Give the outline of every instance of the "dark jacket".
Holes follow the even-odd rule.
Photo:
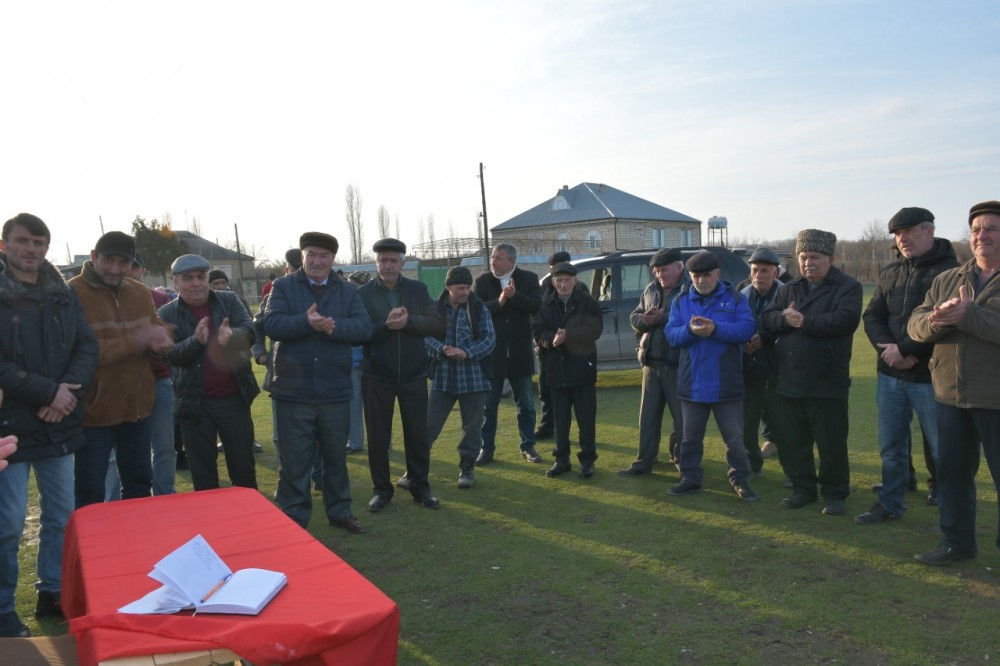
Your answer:
[[[657,280],[653,280],[646,287],[641,295],[637,306],[630,315],[630,325],[636,333],[636,348],[639,365],[664,365],[675,368],[679,365],[680,351],[671,346],[664,335],[664,331],[671,304],[680,292],[683,284],[682,279],[666,294]],[[651,307],[660,308],[664,313],[664,322],[659,326],[646,326],[640,317]]]
[[[359,291],[362,302],[373,322],[371,338],[365,343],[362,370],[364,375],[402,384],[427,378],[430,361],[423,341],[426,336],[441,338],[445,332],[445,318],[440,314],[425,284],[401,276],[397,285],[400,306],[405,307],[408,313],[407,322],[403,329],[395,330],[388,328],[385,323],[385,314],[390,309],[385,306],[389,291],[380,278],[376,277],[361,287]]]
[[[25,288],[7,269],[7,255],[0,252],[0,389],[4,390],[0,411],[0,436],[14,435],[18,437],[18,450],[8,460],[12,463],[39,460],[72,453],[83,446],[83,399],[98,362],[98,343],[84,316],[76,295],[51,263],[44,261],[39,269],[40,317],[24,317],[17,306],[18,301],[30,298]],[[51,404],[60,383],[82,384],[75,392],[78,402],[73,412],[57,423],[46,423],[35,416],[40,408]],[[41,358],[29,352],[41,346]]]
[[[174,414],[179,419],[192,418],[204,412],[201,407],[204,392],[205,352],[212,347],[204,345],[194,336],[198,321],[191,309],[178,297],[160,308],[157,314],[165,322],[175,326],[175,345],[165,356],[167,363],[176,369],[174,385]],[[233,374],[241,399],[249,406],[260,391],[251,367],[249,349],[254,337],[253,325],[250,315],[236,294],[230,291],[209,290],[209,303],[211,308],[212,330],[217,331],[223,320],[228,318],[233,335],[226,347],[218,347],[223,351],[224,361],[215,363],[217,367],[227,369]]]
[[[786,283],[776,279],[768,294],[761,296],[751,283],[747,285],[740,290],[743,295],[747,297],[748,304],[757,324],[757,332],[761,340],[761,348],[752,354],[743,353],[743,370],[746,387],[755,387],[776,386],[777,378],[776,337],[764,329],[761,322],[763,314]]]
[[[854,333],[860,322],[862,299],[862,287],[858,281],[832,266],[827,275],[819,285],[810,291],[806,279],[799,277],[786,284],[763,315],[763,329],[777,337],[776,347],[778,362],[778,394],[788,397],[802,397],[848,399],[850,384],[850,365]],[[804,315],[803,328],[793,328],[784,321],[783,310],[794,302],[796,309]]]
[[[680,295],[672,302],[665,334],[671,345],[681,350],[680,362],[677,373],[677,396],[684,400],[701,403],[713,403],[744,399],[745,393],[742,371],[742,346],[755,332],[756,324],[745,297],[728,282],[720,280],[712,292],[702,295],[690,285],[685,285]],[[715,331],[708,337],[698,336],[691,332],[690,323],[693,316],[705,317],[715,323]]]
[[[263,325],[267,336],[273,340],[271,394],[274,399],[313,404],[349,401],[353,395],[351,346],[367,340],[372,330],[372,322],[359,296],[357,287],[331,273],[322,295],[318,299],[310,286],[304,270],[300,269],[295,273],[276,279],[269,294]],[[317,304],[317,313],[335,319],[335,326],[332,336],[313,329],[308,320],[307,311],[313,304]]]
[[[541,305],[531,321],[534,340],[539,347],[540,361],[543,365],[547,384],[557,388],[592,385],[596,382],[597,366],[596,342],[603,332],[603,317],[600,307],[593,297],[577,285],[564,307],[562,301],[554,290],[543,299]],[[559,347],[551,348],[551,341],[560,327],[566,330],[565,340]]]
[[[515,267],[512,276],[516,289],[514,297],[501,306],[499,300],[502,290],[500,280],[488,271],[477,277],[474,283],[474,291],[485,303],[492,317],[496,338],[496,346],[493,353],[493,377],[500,379],[508,377],[529,376],[534,373],[534,356],[532,344],[532,317],[538,312],[542,300],[538,277],[535,273]]]
[[[880,272],[880,278],[876,290],[863,315],[864,329],[878,355],[883,351],[877,344],[897,344],[903,356],[913,355],[919,360],[911,369],[903,370],[892,368],[879,357],[877,363],[878,371],[902,381],[928,383],[931,379],[928,363],[934,348],[934,344],[914,341],[907,332],[907,322],[914,309],[921,304],[935,277],[942,272],[959,266],[953,247],[947,239],[935,238],[932,248],[922,256],[912,259],[902,258],[884,267]]]

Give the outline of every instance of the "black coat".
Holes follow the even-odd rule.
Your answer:
[[[862,287],[858,281],[832,266],[827,275],[816,288],[809,290],[807,281],[800,276],[786,284],[763,315],[762,322],[763,329],[777,337],[778,380],[777,393],[787,397],[832,398],[848,399],[850,384],[850,365],[854,333],[860,323],[862,299]],[[796,309],[804,315],[803,328],[793,328],[784,321],[783,310],[794,302]]]
[[[557,293],[553,291],[544,298],[538,311],[532,319],[532,330],[535,341],[539,348],[540,361],[543,365],[547,384],[555,388],[592,385],[596,382],[597,366],[596,342],[603,332],[603,315],[597,301],[577,285],[564,308]],[[565,340],[559,347],[551,348],[551,342],[559,328],[567,330]]]
[[[8,459],[12,463],[41,460],[71,453],[81,448],[85,442],[82,430],[84,397],[98,363],[98,343],[84,315],[76,294],[51,263],[44,261],[39,269],[40,317],[24,317],[17,305],[20,300],[30,298],[26,289],[7,269],[5,253],[0,253],[0,388],[3,392],[3,401],[0,407],[0,436],[14,435],[18,437],[18,451]],[[75,409],[58,423],[46,423],[36,416],[40,408],[51,404],[60,383],[81,384],[81,388],[73,392],[79,398]],[[31,350],[41,348],[41,357],[34,355]]]
[[[407,323],[403,329],[395,330],[388,328],[382,311],[386,309],[380,302],[386,289],[380,278],[373,279],[359,289],[359,295],[373,323],[372,337],[364,344],[362,370],[364,375],[398,383],[407,383],[426,378],[430,367],[430,360],[424,344],[424,336],[441,338],[445,334],[446,320],[439,312],[425,284],[400,276],[400,305],[408,310]]]
[[[534,374],[534,355],[532,341],[532,316],[538,312],[541,302],[541,290],[537,274],[515,266],[512,276],[516,291],[514,297],[501,306],[498,300],[502,291],[500,280],[489,272],[480,275],[474,282],[474,291],[485,303],[492,317],[496,338],[496,346],[493,353],[493,377],[498,379],[530,375]]]
[[[878,371],[903,381],[929,383],[931,379],[928,364],[935,344],[915,342],[907,333],[907,324],[912,311],[922,303],[936,275],[959,265],[953,248],[947,239],[935,238],[931,250],[916,259],[902,258],[882,268],[876,290],[863,315],[865,332],[877,353],[882,354],[878,343],[897,344],[903,356],[913,355],[919,360],[910,370],[900,370],[892,368],[879,357],[877,363]]]

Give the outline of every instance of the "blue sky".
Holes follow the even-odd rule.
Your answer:
[[[53,260],[89,251],[101,228],[128,230],[131,218],[172,216],[175,229],[197,216],[205,236],[227,243],[237,222],[243,243],[277,259],[305,230],[327,230],[347,242],[343,190],[353,183],[363,195],[367,246],[374,242],[376,210],[385,204],[407,243],[417,243],[419,221],[433,215],[437,238],[475,235],[480,202],[478,163],[485,163],[488,216],[493,226],[553,196],[560,186],[599,181],[705,221],[714,214],[729,217],[731,239],[786,239],[803,227],[820,227],[852,240],[873,220],[885,221],[902,206],[925,206],[937,215],[940,235],[961,239],[972,203],[1000,197],[1000,100],[997,85],[1000,6],[993,2],[484,2],[276,3],[182,1],[169,3],[75,2],[6,3],[0,11],[0,80],[5,100],[0,141],[0,219],[24,210],[43,216],[53,229]]]

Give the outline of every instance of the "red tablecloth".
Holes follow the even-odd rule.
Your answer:
[[[258,492],[240,487],[90,505],[73,513],[67,528],[63,558],[62,605],[76,639],[81,665],[117,657],[226,648],[255,663],[314,664],[396,664],[399,618],[398,606],[365,578],[284,515]],[[199,533],[234,571],[251,566],[285,572],[289,583],[258,616],[214,615],[126,615],[115,611],[160,585],[147,575],[157,561]]]

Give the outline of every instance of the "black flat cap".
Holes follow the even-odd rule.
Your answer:
[[[769,263],[777,266],[781,266],[781,261],[777,254],[772,250],[768,248],[757,248],[752,254],[748,262],[749,264],[758,263]]]
[[[969,225],[971,226],[973,219],[977,216],[983,214],[989,214],[1000,215],[1000,202],[993,200],[979,203],[975,205],[970,209],[969,218]]]
[[[684,260],[680,251],[673,249],[664,248],[657,251],[651,258],[649,264],[652,267],[665,265]]]
[[[321,232],[306,232],[300,236],[299,246],[301,250],[311,246],[326,249],[336,254],[339,248],[339,244],[337,240],[334,236]]]
[[[571,261],[571,256],[569,252],[565,251],[557,251],[552,254],[548,259],[547,263],[549,266],[553,266],[559,263],[567,262]]]
[[[100,255],[107,257],[116,256],[120,256],[125,258],[131,262],[135,261],[136,250],[134,238],[120,231],[113,231],[105,234],[100,237],[94,249]]]
[[[927,209],[916,207],[906,207],[901,209],[889,220],[888,227],[889,232],[893,234],[900,229],[909,228],[917,226],[924,222],[934,222],[934,215]]]
[[[378,241],[373,245],[373,250],[375,253],[386,252],[398,252],[404,254],[406,253],[406,246],[403,242],[393,238],[386,238]]]
[[[208,279],[209,283],[219,279],[224,279],[228,285],[229,281],[229,277],[223,270],[219,269],[214,269],[208,272]]]
[[[550,272],[552,276],[560,275],[561,274],[575,276],[577,275],[577,270],[575,266],[568,262],[561,262],[551,267]]]
[[[687,260],[686,265],[687,270],[691,273],[707,273],[720,267],[718,256],[708,251],[696,253]]]

